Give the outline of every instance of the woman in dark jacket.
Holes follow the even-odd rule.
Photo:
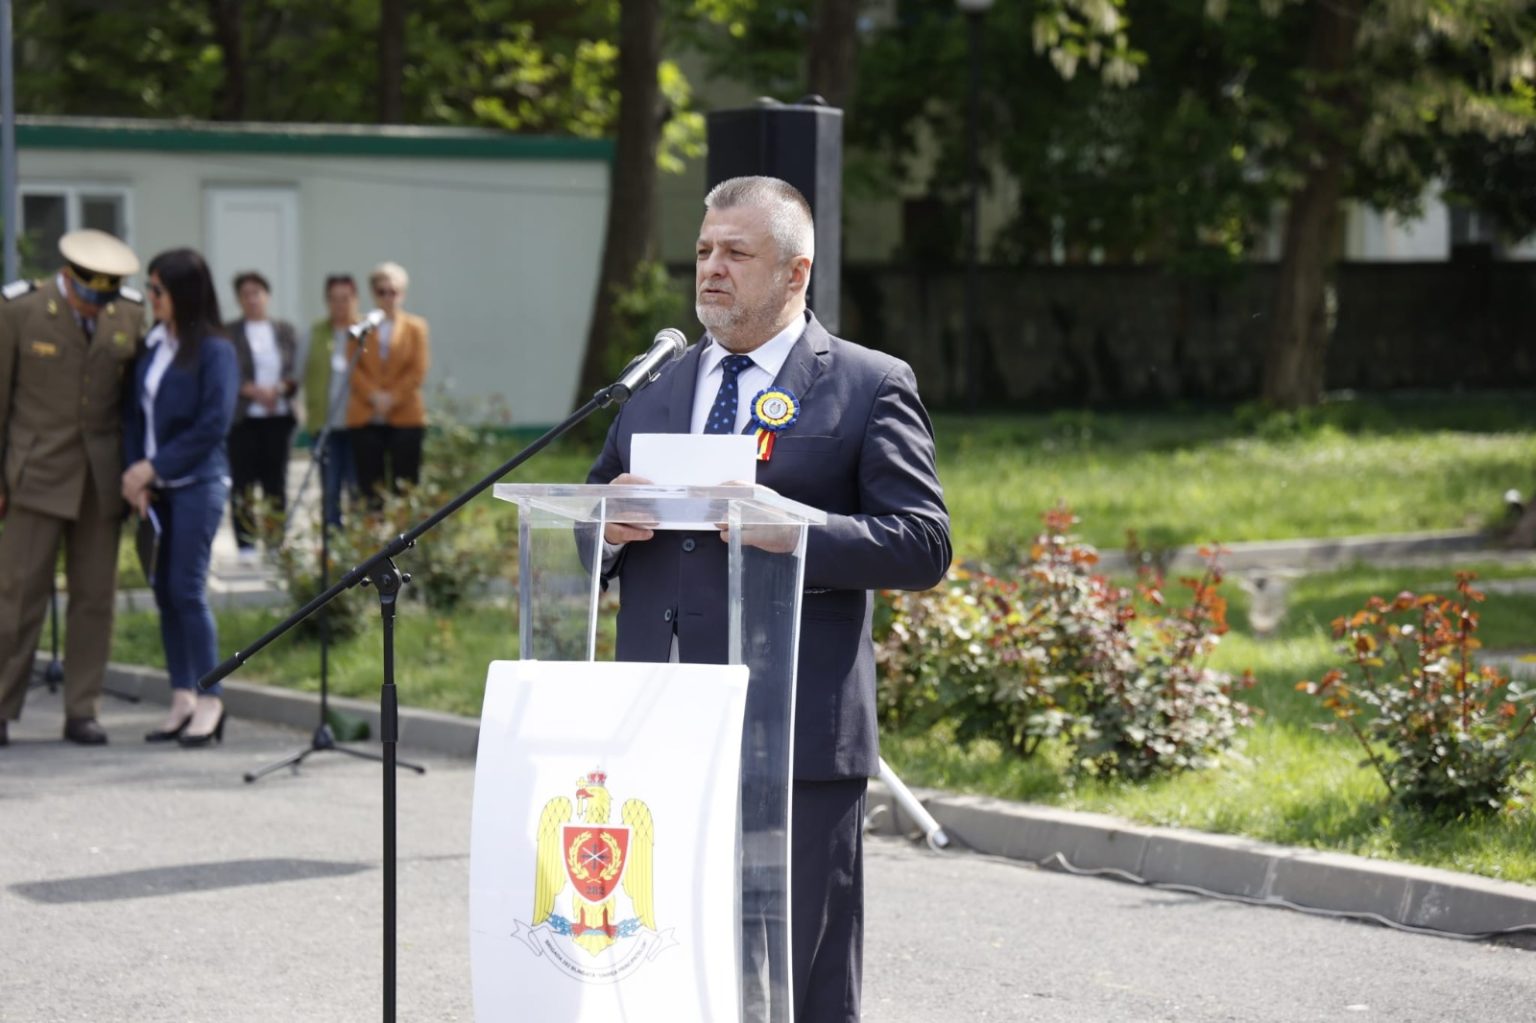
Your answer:
[[[218,663],[216,627],[205,594],[212,543],[230,487],[226,442],[234,412],[239,376],[234,347],[223,335],[216,294],[206,263],[194,249],[175,249],[157,255],[148,268],[151,309],[156,320],[135,370],[133,396],[125,405],[123,497],[137,512],[158,519],[160,540],[151,583],[161,617],[161,633],[172,690],[171,712],[159,728],[145,735],[149,742],[179,741],[182,746],[203,746],[222,739],[224,712],[219,685],[200,695],[195,683]]]

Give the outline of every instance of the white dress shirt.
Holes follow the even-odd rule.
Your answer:
[[[791,324],[757,349],[747,354],[753,364],[740,372],[738,379],[738,399],[734,432],[741,433],[750,418],[752,400],[759,392],[771,386],[794,345],[804,331],[806,322],[803,317],[797,317]],[[710,338],[701,353],[692,406],[691,433],[703,434],[708,416],[719,389],[723,374],[721,365],[725,357],[732,354]]]
[[[246,320],[243,326],[253,361],[255,386],[266,388],[278,388],[281,381],[281,355],[278,348],[274,328],[270,320],[254,321]],[[288,415],[289,411],[288,399],[280,394],[275,406],[270,412],[261,403],[253,401],[248,404],[247,417],[254,418]]]
[[[164,323],[155,325],[146,338],[146,343],[152,354],[146,373],[141,403],[146,425],[145,444],[145,457],[152,460],[158,449],[154,421],[154,403],[162,380],[178,349],[176,339],[171,336]]]

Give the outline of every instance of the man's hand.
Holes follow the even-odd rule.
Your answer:
[[[605,542],[615,545],[648,540],[654,536],[654,529],[641,525],[610,522],[605,524],[604,535]],[[611,486],[632,486],[649,485],[653,481],[630,473],[622,473],[609,482]]]
[[[772,525],[756,524],[742,526],[741,542],[745,546],[750,546],[775,554],[791,554],[798,548],[801,527],[792,525]],[[720,524],[720,537],[723,542],[730,542],[730,531],[727,525]]]
[[[801,527],[792,525],[759,525],[743,525],[741,541],[744,545],[758,548],[770,553],[783,554],[793,553],[797,549]],[[730,539],[730,531],[727,523],[717,523],[722,541],[728,543]],[[748,481],[734,480],[725,482],[720,486],[756,486]]]

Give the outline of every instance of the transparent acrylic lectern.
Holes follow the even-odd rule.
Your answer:
[[[789,834],[794,702],[806,527],[826,523],[826,514],[758,486],[622,486],[497,484],[494,496],[519,506],[519,626],[521,659],[565,661],[598,659],[603,527],[607,523],[637,524],[660,530],[713,529],[718,522],[730,526],[726,578],[728,662],[748,666],[750,677],[741,747],[738,857],[740,865],[739,909],[744,1023],[793,1023],[790,949]]]

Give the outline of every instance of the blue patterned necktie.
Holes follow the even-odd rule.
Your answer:
[[[738,402],[738,378],[740,373],[753,364],[753,360],[747,355],[728,355],[721,362],[722,378],[719,389],[704,428],[704,434],[733,434],[737,432],[736,425]]]

